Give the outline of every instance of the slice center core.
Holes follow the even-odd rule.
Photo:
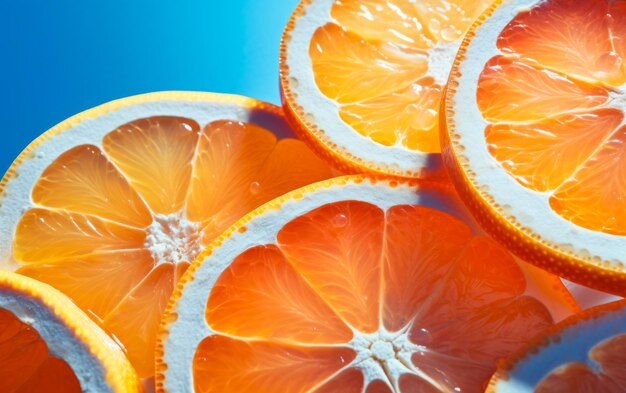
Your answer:
[[[154,215],[152,224],[146,230],[145,248],[149,249],[155,261],[157,266],[164,263],[177,264],[183,262],[192,262],[201,250],[199,239],[200,234],[199,225],[186,220],[181,211],[170,215]]]

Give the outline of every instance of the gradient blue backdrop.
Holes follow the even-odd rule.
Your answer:
[[[0,152],[0,173],[4,173],[13,160],[30,141],[55,124],[79,112],[110,100],[140,93],[163,90],[195,90],[241,94],[279,104],[278,81],[278,51],[281,32],[298,0],[118,0],[110,1],[60,0],[36,0],[26,1],[0,0],[0,70],[2,118]]]

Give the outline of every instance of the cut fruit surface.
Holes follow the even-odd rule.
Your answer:
[[[423,1],[399,0],[303,0],[295,11],[283,35],[280,60],[283,101],[287,117],[299,132],[319,153],[332,161],[336,166],[360,172],[367,171],[410,177],[443,175],[439,155],[440,150],[438,125],[440,100],[454,56],[465,32],[491,1],[441,0]]]
[[[622,300],[589,309],[573,316],[550,328],[536,337],[524,347],[500,364],[489,385],[487,393],[508,393],[589,392],[605,392],[618,393],[626,390],[626,358],[624,354],[626,350],[626,301]]]
[[[578,309],[558,278],[524,265],[478,229],[453,193],[451,184],[442,182],[405,183],[359,176],[332,179],[289,193],[250,213],[217,239],[196,259],[180,281],[163,318],[157,353],[157,391],[234,392],[352,392],[481,391],[493,372],[496,360],[514,351],[535,334]]]
[[[67,297],[50,286],[24,276],[0,270],[0,391],[20,393],[37,392],[69,393],[89,391],[108,392],[141,392],[142,387],[137,375],[120,347]]]
[[[462,44],[451,73],[444,103],[445,114],[441,129],[445,163],[461,195],[488,231],[529,261],[580,284],[621,295],[626,295],[626,260],[623,251],[626,241],[626,177],[626,54],[622,49],[625,34],[626,1],[596,0],[584,2],[572,0],[516,0],[510,2],[496,1],[471,29]]]
[[[45,133],[22,153],[2,180],[1,191],[5,195],[0,204],[0,248],[1,268],[13,270],[52,285],[69,296],[108,332],[122,343],[141,377],[153,376],[155,335],[163,310],[178,279],[204,247],[242,216],[266,202],[291,190],[333,176],[330,168],[292,135],[279,108],[247,98],[199,93],[173,93],[149,94],[116,101],[93,109],[70,119]]]

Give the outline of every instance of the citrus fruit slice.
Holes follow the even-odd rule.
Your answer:
[[[358,172],[376,172],[405,177],[432,176],[443,175],[440,153],[438,122],[441,94],[463,35],[475,19],[492,1],[485,0],[302,0],[293,14],[284,32],[280,55],[280,73],[284,107],[287,117],[295,128],[318,152],[339,167]]]
[[[409,183],[355,176],[332,179],[289,193],[247,215],[208,247],[188,269],[171,298],[157,343],[157,391],[235,392],[239,393],[352,392],[479,391],[493,373],[496,359],[507,354],[563,316],[577,308],[558,278],[533,267],[528,271],[498,244],[481,234],[469,219],[448,182]]]
[[[124,345],[133,364],[141,376],[153,375],[155,337],[162,312],[177,280],[203,247],[242,216],[267,201],[288,191],[332,175],[328,166],[299,141],[289,137],[289,130],[283,120],[280,108],[247,98],[200,93],[174,93],[149,94],[112,102],[88,111],[61,123],[41,136],[21,154],[2,181],[3,197],[0,208],[0,258],[9,261],[1,266],[50,284],[69,296]]]
[[[142,388],[137,375],[121,348],[68,298],[50,286],[24,276],[0,270],[0,391],[9,393],[50,392],[54,393],[91,392],[140,392]]]
[[[471,29],[462,45],[452,70],[444,104],[445,109],[443,138],[445,161],[460,193],[489,231],[527,260],[578,283],[617,294],[626,295],[626,254],[626,182],[624,178],[626,159],[626,46],[626,1],[591,0],[587,1],[559,0],[534,1],[515,0],[506,2],[496,1]]]
[[[622,300],[593,308],[572,316],[549,329],[532,340],[524,347],[500,364],[489,385],[487,392],[494,393],[519,393],[532,392],[541,393],[598,392],[617,393],[626,391],[626,305],[626,301]]]

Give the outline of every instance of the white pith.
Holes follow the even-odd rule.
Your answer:
[[[111,388],[106,381],[105,372],[100,362],[66,325],[66,324],[55,315],[53,310],[42,304],[35,298],[10,291],[0,290],[0,309],[8,310],[24,323],[32,326],[46,343],[50,354],[65,361],[70,367],[79,381],[82,391],[91,393],[112,392]],[[102,338],[113,348],[117,345],[102,332]],[[99,329],[92,321],[92,328]]]
[[[353,156],[374,164],[384,170],[412,174],[420,173],[426,170],[435,171],[442,166],[438,154],[428,154],[406,149],[402,146],[400,140],[395,146],[384,146],[360,134],[349,126],[340,118],[337,103],[325,96],[317,87],[308,50],[311,38],[317,29],[327,23],[336,22],[329,14],[335,0],[316,0],[306,5],[304,15],[296,19],[286,51],[286,64],[289,68],[288,88],[293,92],[295,104],[303,109],[328,141]],[[448,43],[438,43],[428,54],[429,69],[427,75],[432,76],[438,83],[444,86],[457,51],[461,43],[461,39]]]
[[[220,120],[239,121],[257,125],[272,131],[279,138],[293,136],[281,116],[261,108],[250,108],[235,102],[219,102],[217,96],[207,94],[205,99],[187,99],[178,97],[182,93],[156,93],[154,100],[147,99],[114,109],[95,117],[89,118],[77,124],[70,125],[57,135],[40,143],[22,163],[16,167],[17,173],[8,180],[0,198],[0,268],[13,271],[18,268],[18,262],[13,258],[12,245],[16,226],[24,212],[36,206],[31,199],[31,190],[45,169],[62,153],[76,146],[87,144],[97,145],[102,151],[101,143],[104,136],[123,124],[139,119],[154,116],[178,116],[195,120],[201,127],[213,121]],[[168,217],[153,214],[153,222],[147,231],[146,245],[154,256],[164,256],[167,261],[180,262],[180,254],[186,249],[198,253],[200,245],[187,242],[177,237],[191,232],[197,226],[183,218],[181,212]],[[163,240],[176,248],[164,250]]]
[[[541,346],[540,351],[533,351],[517,362],[508,373],[508,379],[498,380],[494,387],[496,393],[531,393],[537,385],[556,368],[568,363],[581,363],[587,365],[591,370],[598,371],[599,365],[589,357],[590,351],[597,345],[604,341],[619,335],[626,334],[626,309],[622,308],[621,310],[603,313],[600,317],[595,317],[580,320],[574,325],[566,328],[558,333],[558,340],[553,339],[546,345]]]
[[[479,230],[455,195],[426,188],[418,190],[407,186],[389,187],[388,183],[373,185],[366,182],[359,184],[350,181],[345,185],[319,189],[305,194],[301,199],[284,201],[279,209],[268,209],[261,215],[256,216],[247,223],[245,233],[234,232],[204,259],[193,273],[193,278],[186,283],[173,311],[177,319],[165,327],[168,332],[163,342],[164,354],[162,360],[167,367],[163,374],[164,391],[193,392],[192,362],[196,348],[205,337],[218,333],[210,328],[205,319],[206,302],[217,279],[236,257],[248,248],[265,244],[276,244],[276,234],[288,222],[322,205],[343,200],[365,201],[385,210],[397,204],[414,204],[430,207],[453,215],[463,220],[479,232]],[[437,387],[438,385],[416,367],[412,366],[410,355],[429,350],[408,341],[407,328],[393,334],[382,329],[374,334],[366,334],[353,330],[354,338],[347,345],[357,353],[356,359],[346,366],[361,368],[365,377],[365,389],[369,381],[380,380],[388,384],[393,391],[397,391],[397,383],[400,376],[406,373],[412,373]],[[557,305],[548,305],[557,320],[570,313]],[[527,294],[533,296],[538,290],[529,278]]]
[[[183,211],[182,210],[177,213],[166,215],[153,215],[153,220],[150,226],[146,230],[146,239],[144,245],[150,252],[157,265],[168,263],[175,264],[192,261],[201,251],[202,247],[200,243],[200,225],[185,219]]]
[[[478,108],[476,101],[476,87],[486,62],[493,57],[502,53],[496,48],[496,41],[501,31],[520,11],[526,11],[543,0],[516,0],[503,2],[484,23],[477,28],[468,46],[458,69],[459,73],[458,84],[454,95],[450,96],[453,112],[454,133],[456,138],[454,145],[463,147],[454,152],[459,156],[465,157],[463,163],[472,174],[472,180],[476,189],[489,195],[505,217],[514,217],[520,228],[526,228],[554,247],[575,256],[609,263],[609,269],[624,270],[623,263],[626,259],[626,241],[624,237],[594,231],[576,226],[553,211],[549,204],[550,193],[539,193],[523,187],[499,165],[487,150],[484,133],[487,123]],[[626,113],[626,100],[621,87],[610,94],[609,101],[605,106],[620,109]]]
[[[443,387],[413,364],[412,359],[413,354],[421,352],[429,352],[426,347],[414,344],[409,339],[409,325],[397,332],[389,332],[382,326],[378,332],[371,334],[365,334],[354,330],[354,337],[346,346],[354,350],[357,355],[349,366],[361,370],[364,377],[364,391],[371,382],[378,380],[384,383],[394,392],[398,392],[400,388],[400,378],[404,375],[413,375],[425,381],[435,388],[443,391]],[[311,392],[315,391],[315,387]]]

